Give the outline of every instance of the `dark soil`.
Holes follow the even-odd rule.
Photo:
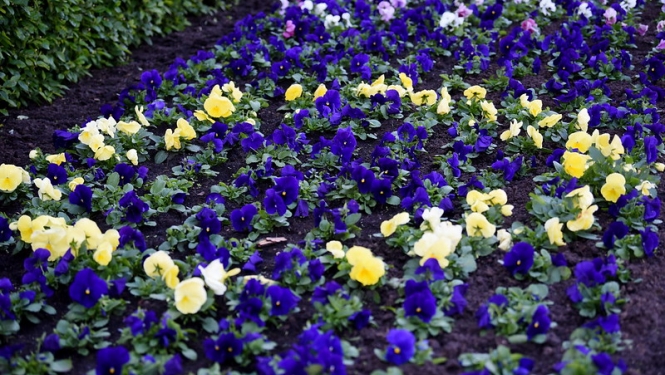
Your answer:
[[[114,101],[121,90],[139,81],[142,71],[148,69],[163,71],[178,57],[187,58],[201,49],[210,49],[220,37],[233,29],[233,23],[249,13],[269,10],[271,2],[256,0],[245,0],[238,6],[226,12],[191,19],[192,26],[181,32],[154,39],[151,46],[136,47],[126,65],[91,71],[91,76],[72,86],[66,96],[51,104],[11,111],[8,117],[0,119],[0,163],[29,166],[28,152],[38,146],[46,153],[54,153],[50,135],[57,129],[64,129],[97,117],[101,104]],[[535,374],[549,373],[553,365],[561,360],[563,353],[562,344],[573,330],[584,323],[566,296],[566,288],[572,284],[571,280],[550,286],[551,318],[559,325],[551,330],[544,345],[510,345],[505,339],[491,333],[481,336],[473,313],[501,286],[528,286],[527,282],[515,281],[499,264],[502,254],[497,252],[478,260],[478,269],[467,281],[470,286],[466,296],[469,304],[464,314],[455,320],[453,331],[430,340],[436,356],[445,356],[450,360],[442,365],[404,366],[405,373],[437,374],[461,372],[457,357],[464,352],[488,352],[501,343],[536,360]],[[633,348],[621,353],[632,374],[665,374],[665,319],[661,318],[665,311],[665,261],[661,251],[655,257],[629,264],[633,277],[642,281],[624,287],[622,295],[628,299],[621,321],[623,338],[633,340]],[[354,343],[361,351],[349,373],[368,374],[373,370],[388,367],[374,355],[372,348],[385,346],[385,336],[394,323],[394,315],[380,306],[369,302],[376,326],[364,329]],[[408,257],[389,248],[371,235],[378,232],[380,223],[399,211],[395,208],[383,208],[370,215],[365,215],[360,223],[363,233],[353,243],[369,247],[393,265],[402,264]],[[269,338],[279,343],[277,352],[284,352],[294,341],[313,312],[308,299],[303,297],[300,304],[301,313],[293,315],[281,326],[268,333]],[[216,178],[202,181],[190,191],[186,205],[201,204],[210,187],[220,181],[228,182],[235,171],[245,163],[241,153],[231,153],[227,163],[213,168],[220,173]],[[535,185],[530,177],[518,178],[506,187],[510,203],[515,206],[514,215],[508,220],[528,222],[529,218],[525,206]],[[171,212],[158,216],[156,227],[142,229],[150,247],[157,247],[165,237],[164,229],[182,223],[184,216]],[[0,251],[0,277],[9,277],[14,283],[20,283],[26,250],[15,256]],[[579,261],[603,255],[592,241],[579,241],[562,249],[572,268]],[[273,235],[287,237],[290,243],[298,243],[313,225],[312,219],[291,219],[291,227],[278,229]],[[59,317],[47,317],[40,326],[26,325],[17,341],[29,346],[34,339],[51,331]],[[450,139],[446,132],[437,132],[427,145],[428,152],[421,161],[425,167],[433,165],[432,159]],[[261,111],[259,117],[266,128],[275,128],[281,121],[282,115],[274,111],[281,103],[273,103],[270,107]],[[185,362],[187,371],[210,365],[202,351],[202,336],[189,344],[198,352],[200,360],[195,363]],[[272,270],[274,256],[284,246],[273,246],[262,251],[265,262],[261,269],[268,276]],[[65,290],[60,290],[49,302],[62,314],[66,311],[69,299]],[[83,373],[94,366],[94,357],[83,358],[74,356],[74,373]],[[124,313],[128,316],[138,304],[157,310],[164,307],[153,301],[130,299],[130,306]],[[397,298],[397,291],[387,286],[379,290],[384,305],[391,305]],[[539,88],[549,77],[526,77],[523,81],[526,87]],[[377,141],[360,144],[359,155],[367,160]],[[172,165],[148,165],[153,178],[158,174],[167,173]],[[423,78],[422,82],[440,82],[439,74],[450,72],[438,70]],[[394,131],[400,124],[397,120],[384,123],[380,133]],[[108,330],[115,335],[123,325],[121,319],[113,319]],[[611,88],[616,95],[622,93],[629,85],[619,81]],[[481,76],[466,80],[480,85],[487,75]],[[0,211],[15,213],[19,207],[4,206]],[[359,335],[355,332],[341,334],[346,340]],[[400,276],[400,269],[391,269],[388,276]],[[665,185],[658,188],[661,199],[665,199]],[[665,245],[665,232],[660,232],[660,243]],[[653,8],[645,12],[645,17],[653,17]],[[271,133],[271,129],[262,129],[265,135]],[[554,106],[554,101],[545,101],[546,105]],[[0,346],[8,343],[0,337]],[[437,63],[437,67],[442,68],[448,64]],[[639,56],[641,51],[634,51],[634,56]],[[665,221],[665,209],[660,218]],[[17,116],[28,116],[23,121]]]

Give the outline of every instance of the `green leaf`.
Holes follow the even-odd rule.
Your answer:
[[[218,331],[219,327],[218,323],[213,318],[209,317],[208,317],[204,320],[203,324],[203,328],[206,332],[211,333],[215,333]]]
[[[195,361],[197,358],[197,353],[193,350],[189,348],[185,348],[181,353],[184,357],[190,360]]]
[[[344,221],[346,225],[350,226],[355,224],[360,220],[361,216],[361,214],[359,213],[355,213],[347,216]]]
[[[156,164],[160,164],[164,162],[167,158],[168,157],[168,153],[165,151],[161,150],[157,152],[155,156],[155,162]]]
[[[527,342],[527,338],[526,334],[518,334],[516,335],[512,335],[508,337],[508,341],[513,344],[523,343]]]
[[[116,172],[112,172],[114,173],[109,174],[107,179],[106,184],[107,185],[114,187],[116,187],[119,185],[120,177],[118,173]]]
[[[55,372],[60,372],[62,373],[71,371],[73,367],[70,359],[66,359],[62,360],[58,360],[50,363],[50,369]]]
[[[386,200],[386,202],[387,204],[395,206],[400,204],[401,201],[399,197],[395,195],[394,195],[390,197]]]

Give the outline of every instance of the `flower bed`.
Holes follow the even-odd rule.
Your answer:
[[[0,195],[10,211],[0,221],[2,247],[23,257],[23,270],[1,279],[3,347],[0,368],[17,372],[81,372],[96,367],[97,373],[178,373],[185,369],[214,373],[231,369],[241,373],[440,373],[626,373],[629,366],[649,373],[651,357],[630,354],[659,338],[639,341],[652,332],[633,326],[626,338],[624,316],[648,308],[636,279],[658,267],[663,131],[658,108],[665,94],[659,4],[554,3],[546,1],[456,5],[428,1],[285,3],[273,13],[247,16],[214,48],[174,62],[166,71],[145,70],[140,82],[122,91],[117,102],[103,105],[100,118],[54,132],[54,152],[30,151],[30,165],[0,167]],[[32,334],[38,340],[35,346],[19,344]]]

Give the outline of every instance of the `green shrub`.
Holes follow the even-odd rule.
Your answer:
[[[129,47],[144,42],[150,43],[151,36],[166,34],[188,26],[187,15],[208,14],[224,6],[227,1],[219,0],[62,0],[55,1],[41,0],[0,0],[0,113],[7,115],[7,108],[22,106],[32,102],[51,101],[66,90],[66,83],[77,82],[92,67],[116,65],[128,55]]]

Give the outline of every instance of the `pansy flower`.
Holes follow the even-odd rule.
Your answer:
[[[72,299],[89,309],[96,305],[98,301],[103,295],[108,294],[108,286],[105,280],[101,279],[91,268],[85,268],[77,273],[69,289],[69,294]]]
[[[119,375],[123,373],[123,368],[130,360],[130,355],[127,349],[123,346],[117,346],[115,347],[107,347],[98,351],[97,353],[96,370],[96,375]]]
[[[357,142],[354,136],[353,132],[350,127],[346,128],[339,128],[335,136],[332,141],[331,151],[334,155],[339,156],[344,163],[348,162],[350,161],[356,146]]]
[[[418,282],[412,280],[408,280],[405,287],[405,299],[404,303],[405,317],[415,316],[427,324],[436,313],[437,309],[436,303],[436,299],[432,293],[426,281]]]
[[[82,184],[78,184],[74,189],[69,195],[68,199],[70,204],[79,206],[83,208],[88,212],[92,212],[92,195],[93,197],[92,189]]]
[[[505,268],[513,275],[518,274],[525,275],[528,273],[534,262],[535,249],[529,243],[523,242],[519,242],[514,244],[511,250],[505,254],[503,262]]]
[[[287,315],[297,304],[300,298],[293,293],[291,289],[274,285],[267,288],[266,295],[270,298],[271,306],[270,315],[272,316]]]
[[[235,334],[231,333],[224,333],[215,340],[208,338],[204,340],[203,347],[207,358],[215,362],[222,364],[235,357],[243,353],[243,341],[235,337]]]
[[[240,208],[235,210],[231,213],[230,218],[234,230],[241,232],[247,231],[251,231],[252,227],[251,223],[253,219],[258,212],[256,207],[252,204],[248,204]]]
[[[551,324],[551,320],[549,317],[549,311],[547,307],[543,305],[539,305],[533,314],[531,322],[527,328],[527,337],[530,341],[532,339],[537,335],[544,334],[548,332]]]
[[[410,331],[403,329],[393,329],[388,333],[387,338],[389,345],[386,351],[386,360],[395,365],[401,365],[408,362],[414,356],[416,349],[416,338]]]

